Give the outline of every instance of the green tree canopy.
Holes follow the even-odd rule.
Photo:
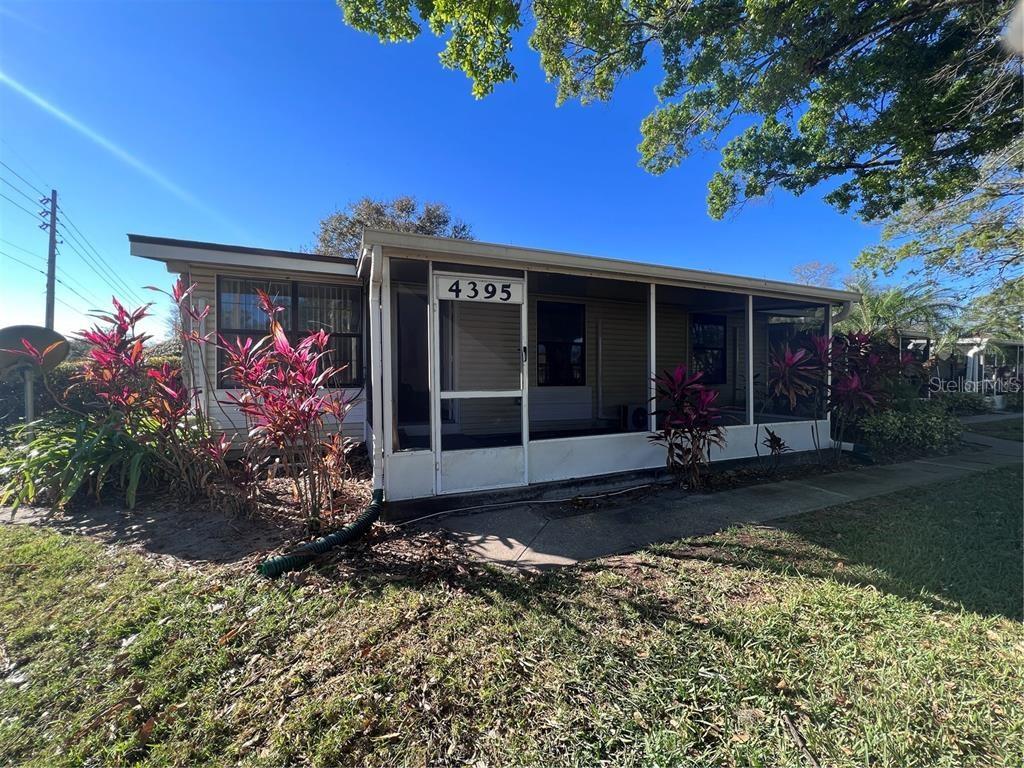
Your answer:
[[[962,194],[930,207],[913,200],[886,224],[881,245],[866,250],[854,265],[890,275],[902,265],[912,264],[911,276],[955,281],[963,296],[998,289],[1008,283],[1016,283],[1018,292],[1023,289],[1021,270],[1024,260],[1024,138],[1018,137],[1010,146],[985,158],[981,164],[979,180]]]
[[[316,251],[323,254],[352,258],[358,257],[363,228],[373,228],[461,239],[473,239],[470,226],[453,215],[448,206],[442,203],[425,203],[421,206],[413,196],[401,196],[390,200],[375,200],[369,197],[362,198],[322,219],[316,237]]]
[[[968,306],[964,313],[961,323],[967,336],[985,336],[1004,339],[1019,340],[1024,339],[1024,281],[1018,280],[999,285],[993,291],[976,297]]]
[[[886,219],[911,199],[927,207],[967,190],[977,180],[979,159],[1006,146],[1022,129],[1021,61],[1009,58],[999,38],[1013,0],[558,0],[338,0],[348,24],[392,42],[417,38],[425,23],[433,34],[447,37],[441,63],[462,70],[473,80],[473,93],[480,98],[516,75],[510,56],[529,10],[536,22],[529,40],[548,78],[557,84],[557,100],[577,99],[582,102],[611,99],[618,80],[647,66],[659,66],[664,74],[656,93],[660,103],[641,124],[640,164],[657,175],[677,166],[694,150],[723,145],[721,166],[708,185],[708,212],[718,219],[736,205],[780,187],[798,194],[826,180],[836,184],[825,199],[842,211],[855,210],[864,220]]]

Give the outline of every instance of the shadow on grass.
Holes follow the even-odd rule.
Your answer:
[[[719,536],[700,538],[658,553],[668,557],[705,560],[742,568],[763,569],[786,575],[799,574],[870,587],[947,610],[953,605],[985,615],[1000,615],[1018,621],[1024,618],[1024,600],[1021,499],[1022,487],[1019,469],[1013,467],[976,475],[960,483],[906,491],[826,509],[779,521],[773,528],[796,536],[782,538],[773,530],[750,528],[733,530]]]

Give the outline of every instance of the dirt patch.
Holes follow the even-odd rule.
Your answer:
[[[196,567],[225,566],[253,569],[268,553],[283,551],[311,537],[285,479],[268,480],[264,488],[265,501],[255,516],[230,515],[204,500],[184,504],[172,498],[149,497],[141,499],[133,510],[120,504],[79,501],[62,510],[25,506],[14,512],[2,510],[0,523],[46,527],[62,533],[86,536],[108,544],[127,548],[149,558],[161,560],[171,567]],[[323,531],[328,532],[344,525],[364,509],[370,498],[370,484],[366,478],[348,480],[335,496],[335,511],[324,516]]]

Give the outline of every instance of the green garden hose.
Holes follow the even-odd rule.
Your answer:
[[[352,522],[337,531],[305,544],[288,554],[269,558],[260,565],[259,572],[269,578],[275,578],[286,572],[304,567],[317,556],[337,547],[351,542],[364,535],[379,516],[384,505],[383,490],[378,489],[373,491],[371,502],[363,513]]]

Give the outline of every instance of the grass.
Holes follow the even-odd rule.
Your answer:
[[[1019,418],[973,423],[964,426],[966,431],[1003,439],[1020,441],[1024,441],[1024,419]]]
[[[268,582],[216,572],[168,571],[122,549],[28,527],[0,526],[0,669],[0,764],[59,765],[449,765],[811,765],[807,752],[826,766],[1018,766],[1024,741],[1024,631],[1022,627],[1020,471],[1011,468],[793,518],[783,529],[748,527],[533,577],[456,566],[400,577],[383,565],[378,576],[343,581],[331,565],[296,581]]]

